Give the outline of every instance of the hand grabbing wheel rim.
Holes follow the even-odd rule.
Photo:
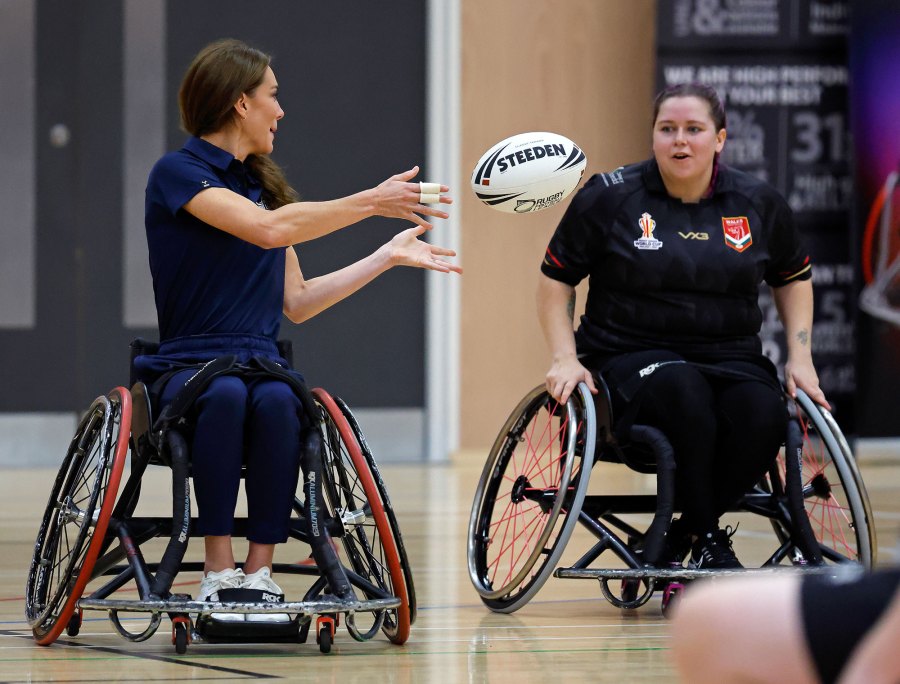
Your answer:
[[[497,612],[513,612],[531,599],[553,571],[577,522],[588,484],[596,439],[596,423],[593,398],[585,384],[581,383],[563,408],[540,386],[531,391],[510,415],[492,447],[480,479],[470,517],[468,537],[468,562],[470,578],[485,604]],[[559,491],[567,492],[566,496],[558,496]]]
[[[402,602],[399,608],[387,610],[382,630],[392,643],[403,644],[408,639],[411,624],[409,602],[400,555],[371,470],[347,421],[332,397],[320,387],[311,391],[322,410],[325,462],[323,466],[323,488],[331,516],[339,509],[342,513],[363,511],[365,518],[362,522],[349,521],[344,524],[349,527],[340,538],[352,570]]]
[[[414,625],[417,615],[417,604],[413,578],[411,567],[394,510],[391,504],[390,499],[374,457],[356,420],[346,403],[340,397],[333,397],[336,404],[340,409],[352,431],[371,471],[396,544],[400,558],[401,567],[404,573],[410,614],[410,623]]]
[[[131,418],[131,395],[124,387],[116,387],[108,395],[97,398],[81,421],[56,478],[37,537],[26,586],[26,615],[38,645],[50,645],[66,627],[91,576],[96,559],[103,544],[122,473],[129,442]]]

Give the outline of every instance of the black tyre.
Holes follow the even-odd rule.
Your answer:
[[[82,613],[79,609],[73,612],[73,613],[66,627],[66,632],[69,637],[75,637],[79,634],[82,623]]]
[[[188,629],[185,623],[181,621],[173,623],[173,641],[175,648],[177,654],[182,655],[186,653],[189,641],[188,634]]]
[[[330,653],[333,641],[332,632],[328,625],[322,625],[319,629],[317,640],[319,647],[321,653],[326,654]]]

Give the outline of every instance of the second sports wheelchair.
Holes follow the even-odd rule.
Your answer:
[[[294,502],[290,537],[311,544],[311,516],[340,547],[339,558],[356,598],[332,596],[327,571],[308,561],[274,565],[275,572],[310,576],[311,583],[301,601],[272,603],[231,601],[201,602],[171,591],[175,578],[181,572],[202,571],[204,563],[183,561],[195,524],[190,511],[190,463],[184,432],[177,423],[160,428],[160,421],[154,423],[149,395],[143,383],[135,382],[130,390],[120,386],[95,400],[81,420],[58,473],[38,533],[26,587],[26,615],[38,644],[50,645],[65,631],[71,636],[79,634],[85,610],[105,610],[119,635],[135,643],[152,637],[167,614],[172,624],[172,641],[178,653],[185,653],[190,641],[306,641],[314,617],[315,635],[321,651],[329,653],[341,614],[352,638],[363,642],[383,632],[392,643],[404,644],[417,614],[413,579],[397,521],[377,465],[354,417],[345,403],[321,389],[313,389],[308,401],[322,446],[319,483],[300,481]],[[172,475],[173,507],[171,517],[135,517],[142,479],[149,464],[169,466]],[[218,622],[212,613],[288,613],[291,622]],[[160,563],[147,563],[140,547],[159,536],[168,540]],[[147,614],[149,624],[138,633],[126,629],[118,615],[133,612]],[[116,591],[136,584],[138,599],[115,597]],[[135,341],[131,353],[152,353],[152,343]],[[87,585],[103,575],[112,578],[85,595]],[[245,535],[246,519],[235,520],[235,536]],[[130,453],[130,473],[120,493],[119,486]],[[283,358],[290,359],[289,347],[280,343]]]
[[[583,382],[563,406],[540,385],[525,396],[506,421],[490,451],[476,491],[469,524],[467,553],[470,578],[485,605],[494,611],[509,613],[523,607],[538,591],[550,576],[599,580],[602,596],[619,608],[638,608],[659,588],[664,589],[661,606],[664,613],[687,581],[715,573],[735,573],[743,570],[703,570],[667,565],[659,560],[674,510],[673,458],[667,441],[648,434],[647,426],[634,426],[627,444],[616,440],[609,391],[602,378],[595,377],[599,391],[594,397]],[[784,447],[764,479],[738,502],[733,511],[764,515],[774,532],[774,543],[762,568],[793,565],[816,570],[819,565],[855,562],[871,568],[876,556],[875,530],[867,494],[848,444],[830,413],[798,389],[796,401],[784,395],[791,413]],[[604,471],[594,472],[598,461],[621,463],[640,473],[656,473],[656,494],[588,494],[589,480],[598,481]],[[578,522],[598,541],[570,567],[556,567]],[[648,528],[642,531],[622,518],[630,513],[653,517]],[[619,560],[617,567],[597,562],[607,549]],[[620,582],[615,592],[609,583]]]

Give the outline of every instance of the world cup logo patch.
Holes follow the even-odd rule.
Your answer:
[[[726,245],[738,252],[743,252],[752,245],[752,235],[750,229],[749,222],[746,217],[722,217],[723,231]]]
[[[642,250],[657,250],[661,248],[663,243],[652,236],[656,226],[656,222],[649,213],[644,212],[638,221],[641,231],[641,237],[633,242],[634,246]]]

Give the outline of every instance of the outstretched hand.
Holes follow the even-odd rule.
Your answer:
[[[442,272],[451,272],[462,273],[462,268],[441,258],[456,256],[456,252],[452,250],[425,242],[418,239],[427,229],[421,225],[406,230],[396,235],[386,246],[389,250],[390,260],[392,265],[417,267]]]
[[[419,173],[419,167],[415,165],[412,169],[393,176],[384,181],[374,189],[375,197],[375,213],[382,216],[409,220],[426,229],[431,229],[432,225],[419,214],[441,218],[448,218],[448,214],[440,209],[431,207],[420,203],[420,188],[419,183],[409,182]],[[452,198],[443,194],[449,192],[449,186],[440,185],[440,191],[439,204],[452,204]]]

